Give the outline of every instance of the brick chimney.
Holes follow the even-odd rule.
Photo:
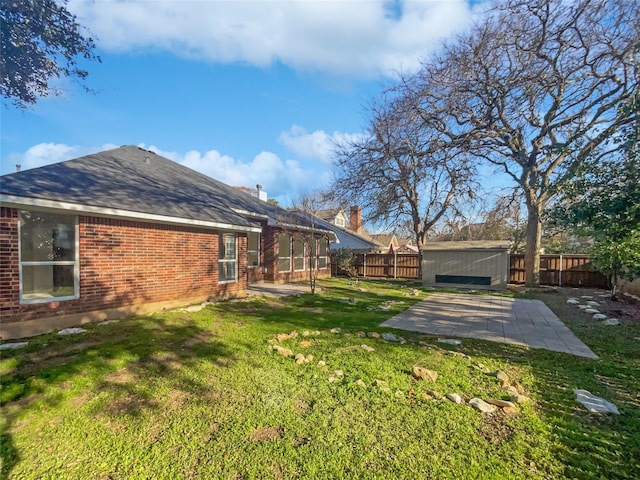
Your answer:
[[[360,206],[352,206],[350,210],[350,216],[349,223],[350,229],[358,233],[362,233],[362,212]]]

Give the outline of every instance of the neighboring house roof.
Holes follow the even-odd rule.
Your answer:
[[[337,216],[342,212],[343,216],[347,217],[346,216],[342,208],[334,208],[330,209],[320,210],[316,212],[315,216],[327,221],[331,223],[335,218]]]
[[[375,241],[388,248],[394,246],[398,246],[398,242],[396,238],[395,234],[371,234],[370,237]]]
[[[182,223],[251,231],[260,231],[254,220],[267,220],[270,225],[307,225],[305,220],[281,208],[262,201],[232,187],[150,151],[134,146],[125,146],[55,164],[2,176],[0,187],[0,199],[5,206],[14,205],[55,208],[84,212],[137,218],[178,220]]]
[[[419,253],[419,248],[416,246],[408,244],[404,244],[397,247],[393,248],[394,252],[399,253]]]
[[[376,250],[386,247],[378,243],[371,239],[365,234],[359,234],[347,228],[337,226],[334,224],[316,215],[313,215],[315,224],[321,228],[330,230],[335,234],[336,240],[331,242],[331,249],[345,249],[365,251]]]

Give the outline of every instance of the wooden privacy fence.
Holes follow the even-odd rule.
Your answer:
[[[608,289],[610,285],[607,277],[593,267],[589,256],[582,255],[545,254],[540,257],[540,285],[579,287],[603,288]],[[510,266],[509,283],[525,284],[525,265],[524,254],[511,254],[510,259]]]
[[[368,253],[358,253],[354,255],[359,278],[360,277],[388,278],[421,279],[421,256],[418,254],[390,254]],[[347,272],[340,270],[336,263],[335,254],[332,257],[332,276],[339,276],[347,275]]]
[[[540,264],[540,281],[542,285],[576,287],[610,288],[607,277],[594,269],[589,257],[585,255],[541,255]],[[386,278],[421,279],[421,254],[397,254],[359,253],[354,255],[359,277]],[[525,271],[524,254],[510,254],[510,260],[509,283],[520,284],[525,284]],[[348,274],[337,267],[335,253],[332,257],[331,267],[333,276]]]

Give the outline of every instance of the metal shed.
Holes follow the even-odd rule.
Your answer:
[[[423,246],[422,253],[422,277],[424,286],[435,287],[467,288],[493,290],[506,290],[509,273],[509,241],[448,241],[446,242],[431,242]]]

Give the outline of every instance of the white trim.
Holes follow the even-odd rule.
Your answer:
[[[257,235],[258,236],[257,241],[257,249],[255,250],[250,250],[249,247],[249,234],[251,233],[255,233],[257,232],[250,232],[247,235],[247,268],[259,268],[261,265],[260,257],[261,255],[261,251],[260,247],[261,241],[261,233],[258,232]],[[249,253],[252,252],[256,252],[257,256],[258,264],[256,265],[249,265]]]
[[[79,219],[77,215],[65,214],[69,216],[73,216],[75,225],[75,237],[74,241],[75,245],[75,259],[72,261],[42,261],[22,262],[22,248],[21,235],[22,223],[18,213],[18,243],[19,267],[18,271],[19,275],[19,303],[23,305],[49,303],[60,301],[77,300],[80,296],[80,256],[79,252],[80,248],[79,233]],[[73,296],[56,297],[33,299],[27,299],[23,298],[23,265],[27,266],[50,265],[74,265],[74,292]],[[29,210],[33,212],[38,210]]]
[[[227,259],[221,258],[220,253],[220,247],[218,250],[218,285],[236,283],[238,282],[238,237],[236,233],[221,232],[219,235],[219,247],[221,243],[224,244],[224,239],[225,235],[233,235],[235,245],[234,249],[235,257],[234,259]],[[235,267],[234,278],[230,280],[220,280],[220,265],[228,263],[234,263]]]
[[[216,222],[161,215],[119,209],[77,204],[67,202],[16,196],[12,195],[0,194],[0,202],[6,207],[10,207],[28,210],[34,207],[39,209],[56,213],[66,213],[73,212],[77,214],[89,214],[97,216],[111,217],[129,219],[156,223],[195,226],[242,232],[261,232],[261,227],[248,227]]]
[[[305,271],[306,267],[306,246],[304,240],[297,238],[294,235],[293,240],[293,248],[292,252],[293,264],[293,272]],[[296,242],[300,242],[302,246],[302,255],[297,257],[296,252]],[[296,268],[296,261],[302,258],[302,268]]]

